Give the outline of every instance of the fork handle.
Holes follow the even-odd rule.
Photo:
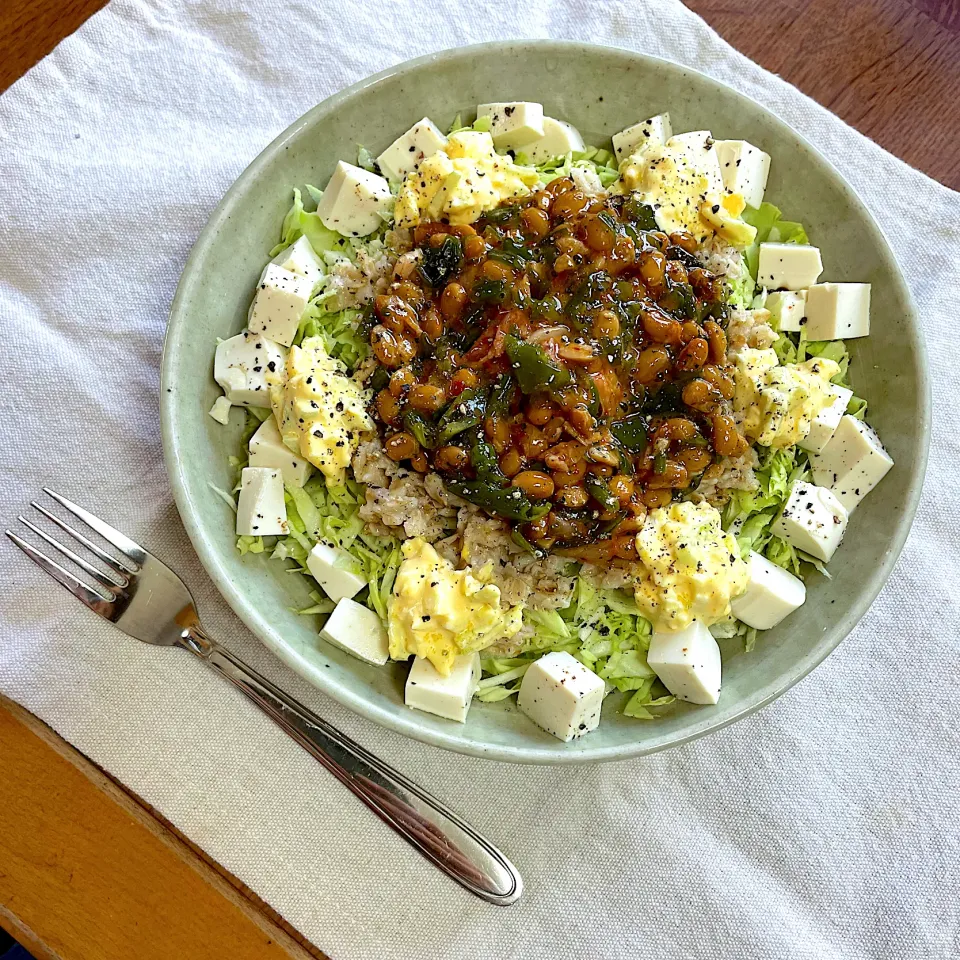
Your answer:
[[[288,695],[224,647],[212,640],[196,624],[182,634],[180,645],[191,651],[242,691],[367,806],[432,863],[473,894],[495,905],[510,905],[521,896],[523,885],[520,875],[507,857],[470,825],[424,789],[418,786]]]

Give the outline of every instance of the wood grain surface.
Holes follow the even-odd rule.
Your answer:
[[[683,0],[729,42],[753,60],[787,80],[898,157],[950,187],[960,190],[960,0]]]
[[[758,63],[778,74],[903,160],[954,189],[960,189],[960,0],[683,0],[729,42]],[[104,4],[106,0],[0,0],[0,92],[11,84]]]
[[[147,960],[323,958],[322,954],[233,876],[211,860],[148,807],[18,706],[0,697],[0,923],[42,960]],[[960,189],[960,0],[684,0],[736,48],[802,90],[902,159],[951,187]],[[0,92],[8,87],[106,2],[102,0],[0,0]]]
[[[0,698],[0,897],[0,924],[40,960],[218,960],[322,960],[323,954],[298,935],[235,878],[211,862],[138,799],[120,787],[32,715],[7,699]]]
[[[71,34],[94,13],[106,4],[106,0],[0,0],[0,91],[3,91],[46,55],[65,37]]]

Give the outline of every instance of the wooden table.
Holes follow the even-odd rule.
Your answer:
[[[730,43],[761,65],[783,77],[901,159],[956,190],[960,184],[960,0],[684,0]],[[5,89],[104,4],[106,0],[0,0],[0,91]]]
[[[228,957],[232,960],[324,957],[259,898],[175,830],[142,801],[97,768],[32,715],[0,697],[0,924],[42,960],[157,960]],[[687,0],[690,5],[741,51],[785,78],[901,158],[956,190],[960,181],[960,0]],[[0,91],[11,84],[102,5],[105,0],[0,0]]]

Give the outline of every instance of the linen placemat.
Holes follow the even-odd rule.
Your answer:
[[[960,792],[958,431],[953,421],[960,389],[956,326],[960,268],[960,196],[904,165],[791,87],[738,54],[676,0],[340,2],[329,0],[114,0],[0,98],[0,327],[8,373],[1,393],[0,474],[8,523],[47,482],[98,512],[163,557],[192,586],[211,632],[272,679],[461,811],[511,853],[528,883],[524,900],[505,911],[481,904],[426,865],[232,688],[181,651],[152,649],[125,638],[82,610],[11,548],[0,548],[0,687],[125,783],[337,960],[488,957],[943,958],[960,956],[958,916]],[[217,201],[250,160],[293,119],[346,84],[413,56],[474,41],[536,37],[586,40],[637,49],[686,63],[748,94],[780,115],[824,152],[864,198],[891,239],[923,318],[938,409],[925,494],[912,535],[888,585],[856,630],[814,674],[770,707],[710,737],[650,758],[579,769],[532,769],[454,756],[379,729],[318,693],[276,660],[240,624],[206,578],[180,525],[164,470],[158,424],[159,361],[168,308],[187,253]]]

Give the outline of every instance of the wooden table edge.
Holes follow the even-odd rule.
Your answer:
[[[37,860],[36,839],[49,830],[52,816],[65,815],[59,822],[69,831],[72,819],[94,820],[102,831],[115,831],[120,843],[149,850],[153,859],[152,872],[189,882],[188,871],[202,881],[189,891],[206,899],[202,906],[209,922],[228,925],[251,945],[249,957],[288,957],[292,960],[322,960],[325,956],[239,880],[210,858],[134,793],[114,780],[34,715],[10,699],[0,696],[0,762],[5,774],[0,780],[0,824],[7,824],[0,837],[0,925],[40,960],[85,960],[88,956],[106,960],[130,960],[95,942],[97,931],[90,930],[90,942],[72,944],[67,950],[56,946],[62,934],[52,909],[47,917],[22,914],[11,890],[36,888]],[[93,903],[86,902],[98,889],[83,882],[65,883],[50,879],[60,898],[57,916],[70,909],[79,918],[96,915]],[[130,866],[106,854],[90,866],[120,893],[120,885],[130,882]],[[53,785],[71,777],[71,767],[90,787],[86,790],[74,780],[71,796],[58,797]],[[122,920],[149,933],[150,917],[130,916]],[[53,848],[48,855],[55,859],[59,853]],[[49,779],[41,783],[45,770]],[[42,790],[43,804],[37,803]]]

